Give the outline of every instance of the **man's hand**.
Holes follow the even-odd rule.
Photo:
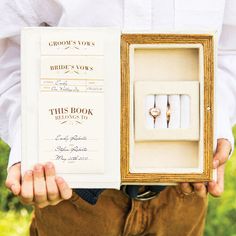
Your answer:
[[[193,184],[187,183],[181,183],[181,189],[184,194],[189,195],[193,193],[194,192],[199,196],[204,198],[207,194],[208,191],[212,196],[216,197],[220,197],[224,191],[224,176],[225,164],[228,159],[231,149],[231,145],[229,141],[225,139],[218,139],[216,152],[214,156],[213,163],[213,168],[218,170],[217,171],[217,181],[213,181],[208,183],[208,186],[203,183],[191,183]]]
[[[21,178],[21,164],[19,163],[16,164],[10,167],[5,184],[8,189],[15,195],[19,195],[20,193],[21,188],[20,184]]]
[[[21,165],[22,164],[18,163],[10,167],[6,181],[6,185],[8,189],[12,191],[15,195],[19,196],[20,199],[23,204],[34,204],[41,208],[45,207],[49,205],[55,205],[64,200],[69,199],[72,195],[72,191],[64,180],[60,177],[56,177],[55,169],[53,164],[49,162],[44,165],[39,164],[35,165],[33,171],[27,171],[21,180]]]

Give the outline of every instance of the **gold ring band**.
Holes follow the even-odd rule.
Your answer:
[[[170,118],[171,114],[170,104],[167,105],[166,117],[168,124],[170,122]]]

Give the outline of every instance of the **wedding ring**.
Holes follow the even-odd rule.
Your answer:
[[[171,114],[170,106],[168,103],[167,108],[166,114],[167,122],[168,124],[170,122],[170,118]]]
[[[149,109],[149,113],[155,120],[159,115],[160,117],[161,111],[159,108],[155,107]]]

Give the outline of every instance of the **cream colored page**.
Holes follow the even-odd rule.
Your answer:
[[[43,162],[52,161],[55,165],[58,173],[104,173],[104,86],[103,63],[103,56],[41,56],[41,78],[40,83],[39,106],[39,162]]]

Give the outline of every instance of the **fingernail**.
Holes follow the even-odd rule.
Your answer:
[[[28,172],[27,170],[23,176],[23,178],[27,177],[31,177],[33,174],[32,170],[28,170]]]
[[[213,186],[214,185],[216,184],[216,181],[214,180],[210,182]]]
[[[40,164],[36,164],[38,165],[35,165],[34,170],[39,171],[43,170],[42,169],[42,166]]]
[[[17,187],[13,184],[11,187],[11,190],[14,195],[17,195],[17,191],[15,187]]]
[[[29,171],[26,171],[26,175],[31,176],[32,175],[32,171],[31,170],[27,170]]]
[[[47,168],[53,168],[53,164],[51,162],[47,162],[46,165]]]
[[[56,180],[59,184],[64,182],[63,178],[59,177],[56,177]]]
[[[219,164],[219,160],[214,160],[213,163],[213,168],[217,168]]]
[[[10,188],[13,193],[14,188],[14,184],[13,183],[10,187]]]

